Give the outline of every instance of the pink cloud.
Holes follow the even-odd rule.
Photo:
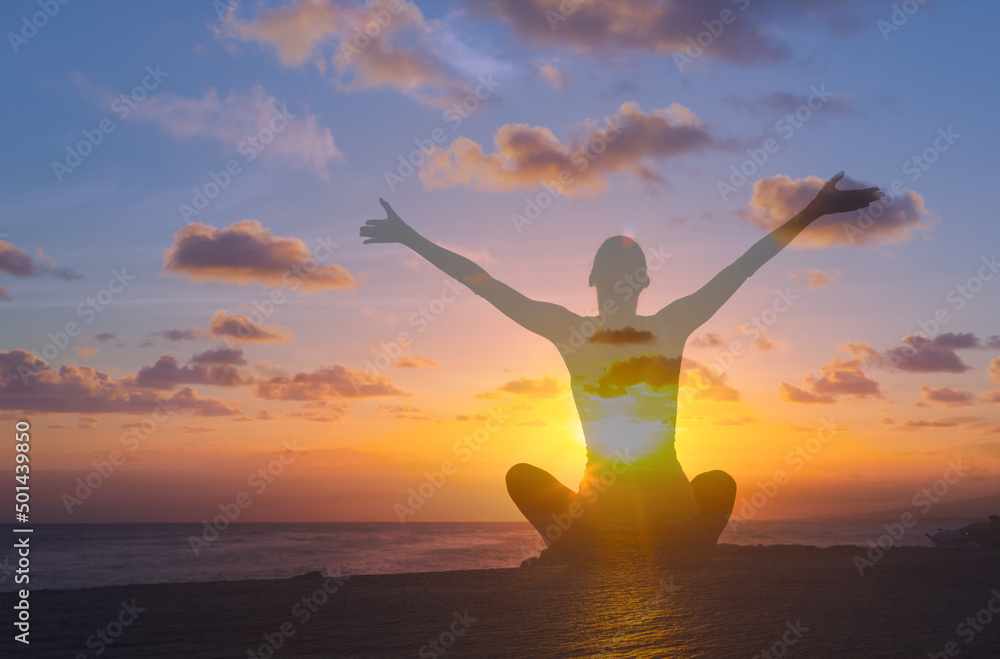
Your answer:
[[[858,213],[843,213],[825,216],[815,221],[793,241],[792,246],[797,248],[854,245],[878,245],[902,243],[910,240],[918,233],[928,233],[937,220],[924,206],[923,197],[909,189],[899,199],[889,195],[863,210],[873,218],[871,225],[857,223]],[[802,179],[792,179],[786,175],[778,174],[755,182],[748,210],[740,212],[756,226],[767,231],[773,230],[804,209],[826,182],[815,175]],[[842,189],[866,188],[872,186],[845,177],[838,186]]]
[[[66,280],[79,279],[83,276],[68,268],[60,267],[38,247],[36,251],[38,255],[34,257],[21,248],[5,240],[0,240],[0,275],[4,274],[21,278],[34,277],[50,274],[58,278]],[[0,285],[0,300],[8,301],[12,299],[8,290]]]
[[[327,61],[331,63],[330,79],[341,91],[352,92],[384,88],[400,92],[424,104],[443,106],[453,105],[474,92],[459,76],[455,65],[446,54],[442,44],[455,37],[446,33],[439,21],[428,21],[416,4],[407,0],[369,0],[363,4],[352,2],[335,3],[329,0],[310,0],[275,9],[259,11],[253,19],[245,20],[238,17],[235,10],[228,12],[218,35],[241,41],[252,41],[274,50],[280,63],[297,68],[309,61],[323,73],[328,73]]]
[[[257,323],[244,314],[230,314],[223,310],[218,310],[211,318],[208,334],[213,337],[221,337],[227,340],[245,343],[277,343],[289,341],[294,338],[289,330],[285,328]]]
[[[828,285],[837,280],[840,276],[841,272],[835,268],[829,272],[814,268],[806,268],[806,269],[795,271],[790,274],[790,278],[800,282],[810,288],[820,287]]]
[[[214,88],[209,88],[201,98],[190,98],[172,94],[156,94],[149,97],[132,112],[135,119],[155,125],[171,136],[183,139],[206,138],[222,143],[228,151],[249,158],[251,154],[290,168],[311,170],[322,178],[328,178],[327,167],[329,162],[342,160],[343,156],[336,146],[329,128],[319,128],[317,116],[292,114],[260,85],[256,84],[246,91],[232,91],[223,99]]]
[[[817,378],[810,373],[804,377],[803,389],[782,381],[779,386],[779,398],[788,402],[820,404],[833,404],[842,396],[859,399],[884,397],[877,382],[864,374],[864,369],[877,352],[865,343],[850,343],[840,347],[849,356],[835,355],[827,365],[821,367],[822,377]]]
[[[549,59],[539,58],[532,60],[532,64],[540,78],[552,87],[557,89],[567,87],[571,81],[571,77],[569,73],[560,69],[559,66],[558,58]]]
[[[173,356],[161,355],[155,365],[141,368],[135,377],[135,386],[165,390],[170,390],[182,384],[201,384],[226,387],[231,387],[249,384],[251,380],[243,378],[236,366],[229,364],[194,364],[181,367]]]
[[[709,332],[690,339],[688,343],[691,347],[700,348],[708,348],[719,347],[723,345],[723,336],[718,333],[713,333]]]
[[[907,420],[904,425],[905,427],[914,428],[950,428],[957,427],[959,424],[953,421],[938,421],[916,420]]]
[[[402,368],[416,369],[425,368],[440,368],[440,364],[434,360],[430,358],[418,355],[404,355],[396,361],[395,366]]]
[[[741,399],[740,392],[726,382],[728,376],[724,373],[715,374],[711,368],[694,360],[684,358],[679,380],[679,384],[684,392],[692,394],[692,400],[701,401],[736,402]]]
[[[938,388],[934,388],[927,385],[923,385],[919,388],[924,399],[932,403],[939,403],[950,407],[967,406],[973,403],[975,399],[975,393],[947,387]]]
[[[563,388],[558,378],[553,376],[544,376],[540,378],[534,378],[523,376],[516,380],[511,380],[504,383],[499,387],[498,391],[537,398],[554,398],[559,396],[563,390]]]
[[[283,417],[291,419],[325,423],[337,422],[341,420],[348,410],[348,406],[342,403],[323,400],[319,401],[313,401],[306,403],[300,411],[296,412],[286,412]]]
[[[215,398],[200,398],[192,388],[186,386],[169,397],[162,398],[149,391],[136,387],[133,375],[115,379],[108,374],[87,366],[63,366],[57,372],[42,360],[24,351],[18,350],[7,352],[0,349],[0,409],[39,413],[66,413],[91,414],[104,413],[149,414],[159,406],[190,412],[196,416],[235,416],[240,411]]]
[[[909,372],[938,372],[961,373],[972,368],[963,362],[961,358],[955,351],[961,349],[973,349],[982,347],[979,340],[973,333],[943,333],[930,340],[923,336],[916,334],[906,335],[902,340],[903,345],[889,349],[876,361],[877,365]]]
[[[255,283],[306,291],[337,289],[352,290],[360,284],[346,269],[338,265],[319,265],[304,242],[298,239],[275,235],[255,220],[242,220],[222,229],[195,222],[189,223],[175,233],[173,245],[164,252],[164,271],[189,276],[194,281],[216,280],[240,285]],[[322,246],[316,249],[318,254]]]
[[[380,410],[395,419],[404,420],[409,420],[422,421],[431,420],[432,416],[422,409],[416,406],[407,404],[402,405],[386,406],[380,406]]]
[[[387,378],[348,368],[340,364],[335,364],[307,372],[300,372],[292,377],[274,377],[261,381],[254,390],[254,396],[267,400],[286,400],[315,401],[333,398],[361,398],[391,396],[409,396],[410,394],[398,388]]]
[[[487,155],[480,145],[465,137],[456,138],[447,148],[435,148],[422,165],[419,176],[426,189],[443,189],[462,186],[475,190],[499,192],[528,189],[545,183],[570,197],[592,196],[606,190],[612,174],[628,175],[653,184],[664,184],[665,180],[656,161],[722,147],[712,132],[690,109],[675,103],[666,108],[643,112],[635,102],[626,102],[602,125],[592,120],[584,123],[574,140],[564,143],[548,128],[523,124],[507,124],[500,127],[494,137],[495,152]]]
[[[191,357],[189,361],[193,364],[216,365],[221,365],[226,364],[236,366],[245,365],[247,362],[241,349],[232,347],[222,346],[199,353]]]
[[[735,19],[725,26],[724,38],[717,39],[700,54],[709,59],[743,63],[778,60],[786,57],[785,49],[763,25],[759,11],[742,13],[738,3],[700,0],[678,0],[650,2],[645,0],[573,0],[565,2],[553,2],[549,0],[487,0],[472,5],[473,11],[490,16],[510,25],[517,37],[535,46],[564,48],[583,53],[599,53],[606,50],[634,51],[661,54],[687,52],[689,41],[707,29],[702,22],[712,19],[718,20],[721,12],[726,9]]]

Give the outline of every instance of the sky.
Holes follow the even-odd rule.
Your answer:
[[[605,237],[628,234],[645,249],[653,281],[639,301],[646,315],[697,289],[769,231],[802,209],[826,178],[845,170],[842,187],[880,186],[888,196],[866,212],[823,217],[759,271],[687,343],[676,451],[687,475],[723,468],[738,481],[737,515],[762,520],[915,508],[914,496],[949,475],[941,499],[995,495],[1000,483],[1000,335],[994,168],[1000,137],[995,128],[998,5],[986,2],[732,1],[491,0],[480,2],[328,1],[44,2],[3,2],[5,102],[0,107],[0,420],[9,438],[20,420],[30,423],[34,522],[198,522],[240,504],[240,521],[500,521],[521,519],[506,493],[503,474],[515,463],[531,462],[575,489],[586,461],[583,438],[560,353],[400,245],[362,245],[357,228],[384,215],[379,197],[422,235],[478,262],[493,276],[529,296],[595,315],[598,299],[586,283],[594,253]],[[8,476],[15,465],[13,441],[0,448]]]

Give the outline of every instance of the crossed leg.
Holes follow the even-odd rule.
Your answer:
[[[520,463],[515,465],[507,472],[506,482],[509,495],[524,516],[545,540],[547,546],[551,546],[552,538],[548,537],[547,529],[552,526],[557,517],[568,514],[568,509],[576,493],[547,472],[530,464]],[[724,471],[716,470],[700,474],[690,481],[695,499],[701,509],[701,514],[692,524],[686,523],[670,530],[683,534],[689,527],[697,528],[704,541],[714,545],[727,524],[735,502],[736,484],[732,477]]]
[[[568,509],[576,493],[561,483],[546,471],[526,463],[515,464],[506,474],[506,483],[509,495],[524,516],[545,540],[547,547],[552,545],[546,529],[554,523],[553,515],[557,516],[568,513]]]
[[[695,499],[701,510],[701,517],[706,535],[714,545],[727,525],[734,506],[737,488],[735,480],[726,472],[719,470],[701,473],[691,480],[691,485]]]

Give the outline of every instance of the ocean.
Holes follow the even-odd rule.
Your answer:
[[[525,557],[537,555],[542,540],[527,523],[400,523],[290,523],[232,524],[209,543],[202,540],[203,524],[68,524],[35,526],[30,542],[30,589],[74,589],[116,585],[287,578],[318,570],[326,574],[381,574],[517,567]],[[881,521],[749,521],[737,530],[728,527],[719,542],[741,545],[801,544],[817,546],[852,545],[866,547],[887,532]],[[939,528],[959,528],[970,521],[920,521],[893,544],[897,546],[931,546],[924,533],[933,533]],[[12,591],[19,587],[14,581],[18,557],[11,540],[0,551],[0,591]],[[6,526],[8,539],[13,527]],[[203,541],[192,543],[192,535]]]

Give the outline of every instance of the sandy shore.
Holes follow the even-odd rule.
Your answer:
[[[96,656],[99,629],[111,642],[100,657],[235,658],[261,656],[294,657],[588,657],[595,656],[666,657],[925,657],[952,649],[958,657],[1000,658],[1000,613],[989,613],[988,606],[1000,607],[1000,554],[995,552],[951,553],[918,548],[894,548],[860,576],[852,558],[861,551],[854,547],[817,548],[797,546],[743,547],[720,545],[708,569],[675,569],[667,573],[578,573],[561,566],[396,575],[350,576],[339,581],[315,573],[288,580],[146,585],[32,593],[31,651],[17,656],[50,657]],[[14,594],[3,593],[3,609],[10,615]]]

